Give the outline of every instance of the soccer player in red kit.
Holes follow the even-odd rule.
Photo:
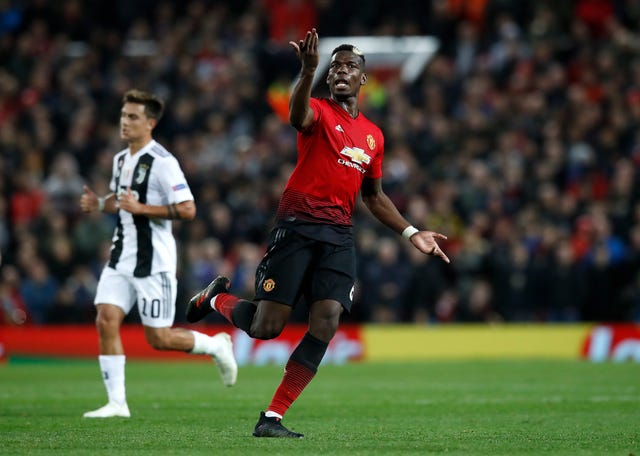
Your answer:
[[[193,323],[215,310],[253,338],[272,339],[280,334],[288,320],[295,304],[304,296],[309,306],[308,331],[288,359],[282,381],[276,391],[266,412],[262,412],[252,435],[258,437],[304,437],[299,433],[290,431],[281,424],[282,417],[315,375],[329,343],[337,330],[341,313],[351,308],[354,290],[356,259],[351,220],[357,194],[361,193],[364,203],[378,220],[407,239],[422,252],[449,261],[436,239],[447,239],[443,234],[416,229],[404,218],[383,191],[381,185],[384,139],[380,129],[358,111],[359,88],[366,83],[365,57],[354,45],[343,44],[333,51],[326,81],[331,95],[328,99],[311,98],[312,81],[319,61],[317,31],[313,29],[298,43],[290,42],[301,62],[301,73],[290,98],[290,124],[298,130],[298,161],[282,195],[277,214],[277,221],[270,235],[267,251],[256,271],[255,294],[254,301],[242,300],[228,293],[229,280],[219,276],[189,301],[186,318]]]

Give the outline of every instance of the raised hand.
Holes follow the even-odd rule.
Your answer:
[[[318,45],[318,35],[316,30],[314,27],[311,31],[307,31],[305,37],[298,42],[290,41],[289,43],[294,49],[301,62],[303,71],[315,71],[318,65],[319,60]]]

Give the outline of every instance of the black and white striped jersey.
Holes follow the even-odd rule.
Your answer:
[[[166,205],[194,199],[192,193],[177,159],[154,139],[132,156],[128,147],[114,156],[110,189],[118,195],[126,192],[129,187],[139,202],[149,205]],[[176,243],[172,233],[172,221],[165,219],[152,219],[144,216],[134,215],[123,210],[117,210],[117,224],[113,235],[109,266],[124,274],[128,274],[138,277],[144,277],[160,272],[171,272],[175,274],[177,261]]]

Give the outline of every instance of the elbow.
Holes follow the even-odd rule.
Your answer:
[[[374,213],[375,207],[374,201],[370,198],[363,198],[363,202],[364,204],[371,213]]]
[[[368,196],[363,196],[362,199],[364,204],[367,208],[374,216],[378,217],[378,214],[383,210],[384,206],[383,200],[381,199],[380,194],[372,194]]]
[[[289,124],[297,130],[302,130],[308,127],[313,121],[313,112],[308,109],[304,110],[300,110],[292,108],[289,115]]]
[[[377,194],[372,194],[368,195],[362,195],[362,200],[366,207],[371,210],[371,208],[375,206],[376,202],[378,201]]]
[[[185,204],[180,207],[180,219],[183,220],[191,221],[195,219],[197,211],[196,208],[195,204],[192,202],[187,203],[189,204]]]
[[[299,116],[290,115],[289,118],[289,124],[294,128],[297,130],[302,130],[303,126],[304,119]]]
[[[300,122],[300,116],[294,106],[290,104],[289,107],[289,113],[288,118],[289,124],[295,128],[297,128],[297,126]]]
[[[369,208],[370,206],[371,201],[370,197],[364,196],[362,196],[362,200],[366,207]]]

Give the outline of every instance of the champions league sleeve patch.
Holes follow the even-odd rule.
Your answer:
[[[172,190],[175,192],[176,191],[182,190],[187,188],[187,187],[185,183],[182,183],[172,186]]]

